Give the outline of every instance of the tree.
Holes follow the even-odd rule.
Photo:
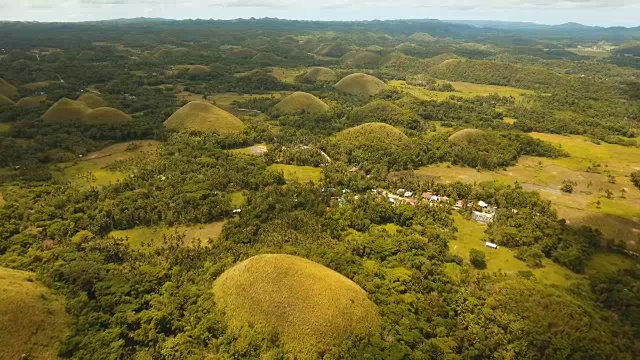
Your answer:
[[[605,189],[605,195],[607,199],[612,199],[613,195],[613,192],[609,189]]]
[[[640,171],[636,171],[630,174],[631,181],[636,187],[640,188]]]
[[[574,182],[573,182],[569,180],[565,180],[564,179],[563,184],[560,190],[566,193],[573,193],[574,189]]]
[[[480,269],[485,269],[487,265],[486,260],[486,254],[482,251],[475,249],[471,249],[469,253],[469,260],[470,262],[475,268]]]
[[[612,175],[608,175],[607,178],[608,178],[608,182],[612,184],[615,184],[616,182],[615,176]]]

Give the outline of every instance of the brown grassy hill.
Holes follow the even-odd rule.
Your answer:
[[[348,116],[348,118],[351,124],[360,124],[370,122],[379,122],[386,123],[391,125],[413,129],[418,129],[421,125],[422,121],[420,117],[409,111],[401,108],[392,102],[382,100],[378,100],[369,103],[362,107],[353,110]]]
[[[355,50],[349,52],[344,55],[341,59],[346,66],[357,68],[372,68],[380,66],[383,60],[383,58],[379,55],[371,52],[359,50]]]
[[[470,129],[464,129],[456,132],[447,139],[452,142],[463,143],[467,144],[473,142],[485,139],[487,134],[483,130],[468,128]]]
[[[13,101],[4,95],[0,94],[0,107],[3,106],[11,106],[15,104]]]
[[[199,65],[194,65],[188,70],[187,74],[190,75],[200,75],[208,73],[210,71],[208,67],[207,66]]]
[[[41,359],[45,360],[57,358],[57,343],[64,335],[68,325],[68,320],[65,312],[63,300],[51,294],[47,288],[33,281],[35,274],[0,267],[0,359],[24,359],[23,355],[27,354],[29,359]]]
[[[17,88],[6,81],[4,79],[0,78],[0,95],[3,95],[8,98],[14,98],[18,96],[18,93]]]
[[[350,48],[347,46],[339,44],[321,44],[314,52],[322,56],[328,57],[332,57],[336,58],[344,56],[348,52],[350,51]]]
[[[101,107],[89,111],[85,115],[83,119],[87,123],[95,125],[121,124],[125,124],[131,120],[131,116],[117,109],[109,107]]]
[[[316,82],[333,82],[337,80],[337,74],[331,69],[324,67],[313,67],[304,75],[304,79],[309,81]]]
[[[257,55],[257,51],[253,50],[254,49],[242,48],[232,48],[227,51],[226,54],[228,57],[237,58],[242,58],[247,59],[252,58]]]
[[[91,109],[83,103],[65,98],[62,98],[48,109],[42,116],[44,120],[51,121],[74,120],[82,120],[84,117]]]
[[[339,91],[353,95],[360,96],[372,96],[382,91],[387,88],[387,85],[382,81],[370,75],[360,73],[356,73],[347,76],[340,80],[335,86]]]
[[[32,109],[33,108],[37,108],[41,106],[46,99],[46,96],[38,96],[36,97],[26,97],[19,100],[16,104],[17,107]]]
[[[83,103],[88,107],[91,109],[94,109],[108,106],[108,103],[98,96],[93,94],[90,94],[86,93],[88,94],[83,94],[76,100],[79,102]]]
[[[379,318],[375,305],[369,300],[365,291],[349,279],[338,273],[320,264],[296,256],[276,254],[269,254],[252,257],[234,266],[221,275],[214,283],[213,291],[217,305],[224,315],[232,331],[239,331],[244,326],[251,326],[258,330],[272,330],[276,331],[283,345],[288,358],[310,359],[317,358],[318,354],[331,349],[353,336],[360,334],[365,335],[378,328]]]
[[[328,105],[314,95],[304,92],[296,92],[287,96],[278,103],[274,108],[286,113],[294,113],[302,111],[313,112],[319,112],[326,111],[330,108]]]
[[[237,117],[207,102],[199,101],[192,101],[179,109],[164,122],[165,127],[176,130],[190,129],[204,131],[217,131],[221,133],[238,132],[242,130],[245,126]]]
[[[283,59],[271,53],[261,52],[252,58],[252,61],[259,63],[263,65],[277,65],[283,61]]]

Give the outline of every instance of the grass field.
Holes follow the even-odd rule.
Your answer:
[[[135,248],[142,248],[146,243],[153,247],[162,244],[164,235],[177,234],[181,234],[185,236],[184,241],[184,245],[192,245],[197,243],[204,244],[208,243],[210,238],[213,242],[218,238],[224,225],[223,221],[207,224],[203,224],[191,226],[157,227],[138,227],[127,230],[118,230],[112,231],[109,235],[115,237],[123,238],[128,236],[130,245]]]
[[[290,181],[295,180],[302,182],[315,181],[313,182],[319,181],[322,177],[322,169],[320,168],[305,166],[301,166],[281,164],[272,164],[268,169],[275,171],[282,171],[286,180]]]
[[[11,128],[11,124],[9,123],[0,123],[0,134],[8,133],[9,132]]]
[[[0,193],[0,207],[4,206],[4,205],[6,202],[1,192]]]
[[[243,326],[250,326],[262,331],[275,330],[283,344],[288,358],[307,359],[318,358],[317,354],[331,349],[352,336],[367,333],[377,328],[379,321],[376,306],[369,300],[365,291],[348,278],[322,265],[300,257],[278,254],[257,255],[232,267],[216,279],[213,288],[216,304],[222,312],[232,331],[242,331]]]
[[[295,83],[295,77],[302,73],[303,73],[307,70],[303,68],[287,68],[271,67],[269,69],[272,75],[279,79],[281,81],[287,83]]]
[[[549,159],[525,156],[520,159],[518,164],[501,171],[480,171],[443,164],[421,168],[415,173],[425,176],[433,177],[440,181],[451,182],[459,180],[465,182],[498,181],[509,185],[517,181],[527,189],[539,191],[542,197],[551,201],[561,218],[565,218],[573,225],[587,225],[600,229],[607,237],[625,242],[630,250],[638,251],[640,247],[640,191],[629,181],[628,174],[640,168],[640,149],[607,144],[597,145],[580,136],[565,136],[533,133],[533,136],[562,146],[571,156],[567,158]],[[577,183],[572,194],[561,193],[560,188],[564,180],[571,180]],[[600,173],[584,171],[595,162],[600,163]],[[607,199],[605,195],[606,188],[613,192],[613,199]],[[615,184],[609,183],[606,175],[612,175],[617,179]]]
[[[241,191],[237,191],[239,192],[234,192],[230,194],[231,199],[231,203],[234,208],[238,208],[242,206],[246,203],[246,198],[243,192]]]
[[[562,285],[567,285],[573,281],[580,279],[579,275],[575,274],[569,270],[547,259],[543,260],[543,267],[536,269],[529,268],[525,263],[515,258],[513,251],[505,247],[500,247],[495,250],[485,247],[485,232],[486,226],[470,220],[466,219],[458,213],[454,213],[453,217],[458,230],[457,239],[449,244],[451,253],[461,256],[468,263],[470,249],[482,250],[486,255],[487,263],[487,268],[480,271],[493,272],[503,272],[512,275],[517,275],[519,271],[531,271],[539,281],[549,284]]]
[[[602,58],[610,56],[610,52],[606,50],[595,49],[585,48],[567,48],[566,50],[571,52],[577,55],[583,56],[587,56],[597,58]]]
[[[446,92],[432,91],[421,87],[409,85],[404,81],[398,80],[388,82],[390,86],[400,89],[413,95],[421,99],[430,100],[436,100],[441,101],[446,100],[452,95],[464,97],[485,96],[492,94],[497,94],[501,96],[512,96],[517,100],[521,100],[524,94],[533,94],[534,91],[504,86],[500,86],[470,83],[466,82],[450,82],[457,91],[453,92]]]
[[[258,144],[243,148],[233,149],[229,151],[231,152],[238,155],[247,155],[256,156],[261,155],[263,151],[266,151],[267,147],[267,145],[263,143],[259,144]]]
[[[149,156],[154,156],[158,149],[160,142],[151,140],[135,141],[135,143],[141,145],[137,149],[129,151],[127,148],[132,142],[118,143],[96,152],[91,153],[77,161],[52,165],[51,170],[53,174],[57,179],[66,180],[70,180],[74,185],[82,188],[86,188],[92,186],[102,186],[117,182],[125,178],[127,174],[106,169],[105,167],[119,160],[126,160],[138,157]]]
[[[28,272],[0,268],[0,359],[40,359],[45,360],[57,358],[57,342],[64,336],[69,322],[68,316],[65,312],[63,299],[52,294],[48,289],[34,281],[35,274]]]

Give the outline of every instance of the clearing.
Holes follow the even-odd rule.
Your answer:
[[[173,234],[179,234],[184,235],[184,244],[188,246],[198,244],[205,245],[212,241],[218,239],[224,225],[224,221],[214,222],[214,223],[189,226],[157,227],[136,227],[132,229],[124,230],[114,230],[109,235],[115,237],[123,238],[128,237],[130,245],[134,248],[141,248],[146,245],[157,246],[161,245],[164,237]]]
[[[70,180],[75,186],[86,188],[93,186],[102,186],[117,182],[125,178],[128,174],[121,172],[109,170],[105,168],[117,161],[123,160],[127,160],[140,157],[152,157],[157,153],[160,143],[153,140],[145,140],[141,141],[134,141],[115,144],[101,150],[91,153],[77,161],[58,164],[51,166],[51,170],[55,178],[62,180]]]
[[[69,321],[68,317],[65,311],[63,298],[53,295],[46,287],[34,281],[35,273],[9,269],[0,267],[0,330],[0,359],[52,359],[57,358],[57,343],[65,334]]]
[[[501,96],[512,96],[517,100],[521,100],[525,95],[534,94],[534,91],[505,86],[490,85],[451,81],[450,82],[457,91],[453,92],[447,92],[433,91],[422,87],[409,85],[405,81],[397,80],[389,81],[389,85],[409,93],[421,99],[443,101],[448,100],[451,95],[464,97],[487,96],[491,94],[497,94]],[[444,82],[439,79],[439,83]]]
[[[274,171],[282,171],[286,180],[289,181],[296,180],[300,182],[306,182],[311,181],[316,182],[321,180],[322,176],[322,169],[314,167],[307,166],[303,166],[280,164],[274,164],[268,167],[268,169]]]

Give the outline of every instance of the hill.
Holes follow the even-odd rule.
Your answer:
[[[84,117],[91,109],[84,104],[84,103],[68,99],[69,98],[63,98],[54,104],[46,111],[42,117],[44,120],[51,121],[76,120],[82,120]]]
[[[240,58],[247,59],[252,58],[257,55],[257,51],[253,50],[254,49],[242,48],[230,48],[225,54],[229,57],[236,58]]]
[[[232,331],[240,331],[243,326],[254,326],[259,330],[272,330],[276,332],[290,358],[315,358],[321,353],[328,351],[354,335],[364,335],[377,328],[379,321],[376,306],[369,300],[365,291],[346,277],[322,265],[300,257],[278,254],[270,254],[251,257],[226,271],[215,281],[213,291],[217,305],[224,314]]]
[[[344,55],[341,59],[345,65],[350,67],[357,68],[374,68],[380,66],[383,60],[383,58],[379,55],[371,52],[359,50],[355,50],[349,52]]]
[[[408,139],[406,135],[396,128],[388,124],[375,122],[373,123],[368,123],[344,130],[336,135],[336,140],[340,143],[346,146],[351,147],[386,144],[399,143],[403,142]]]
[[[11,106],[15,104],[13,101],[4,95],[0,94],[0,106]]]
[[[57,357],[57,341],[61,339],[65,332],[68,323],[62,299],[52,295],[48,289],[34,281],[35,274],[22,271],[0,268],[0,330],[0,359],[53,359]]]
[[[221,133],[238,132],[242,130],[245,126],[240,119],[229,113],[209,103],[201,101],[192,101],[179,109],[164,122],[165,127],[176,130],[192,129],[202,131],[217,131]]]
[[[88,111],[83,118],[84,121],[90,124],[97,125],[102,125],[125,124],[131,120],[131,116],[117,109],[109,107],[101,107]]]
[[[19,95],[18,94],[17,88],[6,81],[4,79],[0,78],[0,95],[3,95],[8,98],[14,98]]]
[[[331,69],[324,67],[312,67],[303,77],[304,79],[311,82],[333,82],[337,80],[337,74]]]
[[[79,102],[83,103],[88,107],[91,109],[94,109],[108,106],[108,103],[101,98],[93,94],[88,94],[88,93],[80,96],[77,100]]]
[[[260,52],[252,58],[252,61],[264,66],[271,65],[276,65],[281,64],[284,59],[273,54],[272,53]]]
[[[360,73],[356,73],[347,76],[340,80],[335,86],[339,91],[353,95],[360,96],[372,96],[382,91],[387,88],[387,85],[382,81],[370,75]]]
[[[274,108],[285,113],[294,113],[302,111],[311,112],[319,112],[326,111],[330,108],[328,105],[314,95],[304,92],[296,92],[287,96],[278,103]]]
[[[18,107],[31,109],[40,107],[46,99],[46,96],[38,96],[36,97],[27,97],[23,98],[18,101],[14,104]]]
[[[467,144],[473,142],[480,141],[485,139],[487,134],[483,131],[478,129],[473,129],[465,129],[458,131],[450,136],[448,139],[451,142],[459,143],[463,143]]]
[[[351,49],[349,47],[344,45],[338,44],[321,44],[314,52],[322,56],[328,57],[332,57],[336,58],[341,57],[347,53]]]
[[[207,66],[199,65],[194,65],[188,70],[187,74],[190,75],[200,75],[208,73],[210,71],[208,67]]]
[[[348,116],[349,122],[352,124],[360,124],[370,122],[379,122],[386,123],[391,125],[413,129],[418,129],[422,123],[422,119],[415,114],[409,111],[403,109],[391,102],[382,100],[374,101],[362,107],[353,110]]]

